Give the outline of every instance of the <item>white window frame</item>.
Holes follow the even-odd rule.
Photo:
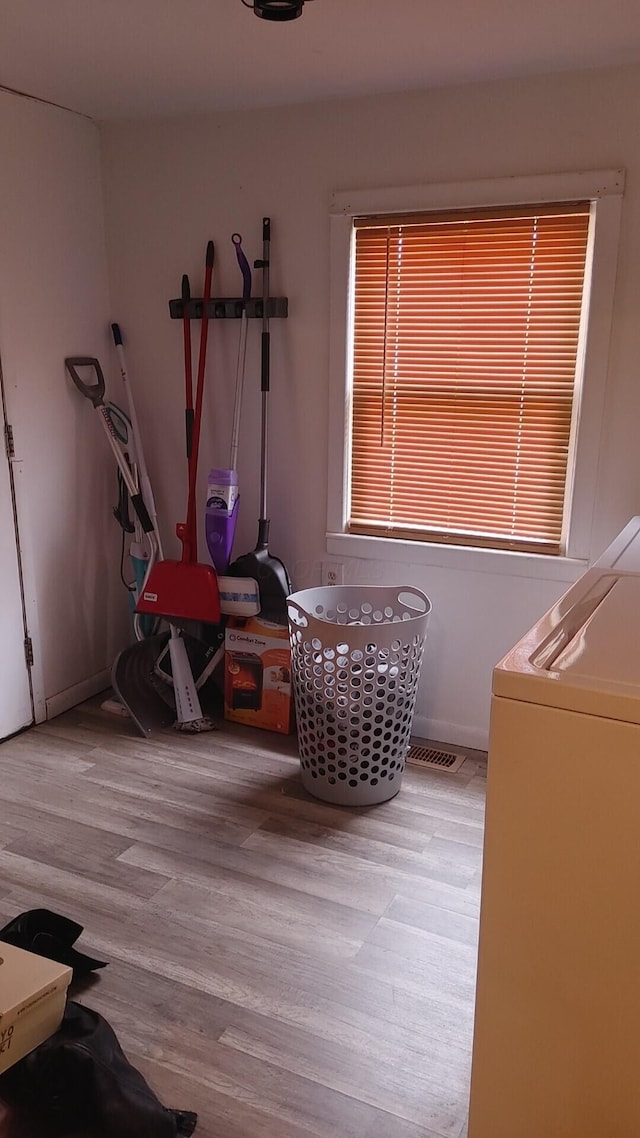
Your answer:
[[[605,401],[610,333],[612,324],[620,222],[625,173],[618,169],[381,189],[333,193],[330,211],[330,365],[328,499],[326,547],[330,555],[380,560],[388,562],[531,576],[569,582],[578,578],[593,554],[590,544],[597,485],[598,460]],[[565,510],[566,554],[558,556],[350,534],[346,532],[351,444],[351,388],[350,365],[352,334],[350,323],[354,234],[353,217],[373,214],[451,210],[590,199],[596,218],[593,236],[586,342],[581,347],[582,365],[574,402],[575,446],[570,457]]]

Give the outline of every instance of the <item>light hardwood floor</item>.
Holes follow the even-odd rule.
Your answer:
[[[305,794],[299,783],[295,739],[223,724],[216,733],[188,737],[169,730],[145,742],[125,721],[101,712],[97,700],[0,745],[0,924],[26,909],[45,906],[78,920],[86,929],[78,945],[110,963],[78,997],[109,1019],[131,1061],[140,1068],[165,1104],[199,1112],[198,1138],[458,1138],[466,1132],[485,782],[484,756],[470,756],[457,775],[408,767],[397,799],[368,809],[326,806]]]

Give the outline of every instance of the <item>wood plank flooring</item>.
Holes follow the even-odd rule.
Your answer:
[[[471,755],[456,775],[408,766],[398,798],[367,809],[338,808],[313,800],[300,786],[295,739],[224,724],[213,734],[187,737],[168,730],[145,742],[125,721],[101,712],[98,699],[0,745],[0,924],[25,909],[46,906],[78,920],[86,928],[78,946],[110,962],[106,970],[74,997],[106,1015],[125,1050],[166,1104],[199,1112],[198,1138],[459,1138],[466,1133],[485,783],[485,756]]]

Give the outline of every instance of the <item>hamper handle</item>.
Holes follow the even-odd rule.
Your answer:
[[[397,597],[398,602],[408,608],[412,608],[416,610],[418,615],[426,615],[431,610],[431,603],[428,597],[420,590],[413,586],[403,586],[398,589]],[[419,605],[411,602],[415,600],[419,600]]]
[[[290,618],[292,619],[294,623],[301,627],[308,627],[309,623],[309,614],[294,601],[289,597],[286,602]]]

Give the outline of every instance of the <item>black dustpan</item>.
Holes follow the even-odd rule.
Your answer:
[[[258,585],[260,600],[260,615],[266,620],[284,626],[288,625],[286,599],[293,590],[285,564],[278,558],[269,553],[268,542],[269,520],[260,519],[259,526],[258,542],[254,551],[240,556],[230,567],[229,573],[239,577],[249,577],[255,579]]]

